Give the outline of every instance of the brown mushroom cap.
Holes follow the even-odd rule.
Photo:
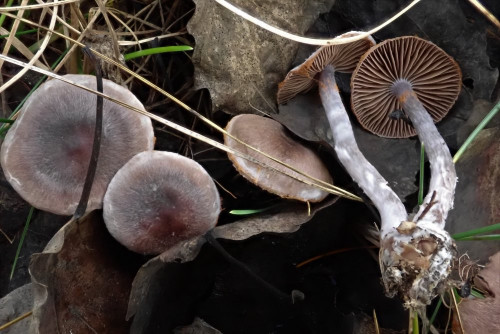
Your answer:
[[[332,183],[332,178],[324,164],[314,152],[290,137],[285,128],[279,123],[271,119],[251,114],[242,114],[232,118],[226,128],[227,132],[246,143],[303,172],[325,182]],[[228,155],[236,169],[247,179],[261,188],[285,198],[290,198],[302,201],[318,202],[324,199],[329,193],[294,179],[290,177],[228,153]],[[242,153],[246,154],[279,170],[283,170],[295,176],[303,178],[299,174],[244,146],[228,136],[224,134],[224,141],[226,145]]]
[[[8,132],[1,150],[1,164],[7,179],[13,187],[27,202],[39,209],[63,215],[73,214],[80,198],[91,155],[94,133],[97,96],[59,80],[51,80],[40,86],[26,102],[18,118]],[[153,127],[149,118],[127,109],[105,99],[103,109],[103,126],[101,148],[94,182],[88,204],[88,211],[102,207],[102,201],[109,182],[119,168],[138,152],[153,149],[154,141]],[[103,93],[143,110],[143,105],[130,91],[108,80],[103,80]],[[94,76],[86,75],[65,75],[66,79],[96,90],[96,80]]]
[[[216,186],[208,173],[197,162],[175,153],[156,151],[150,151],[137,154],[118,171],[111,181],[104,199],[104,219],[109,232],[122,244],[134,252],[146,254],[159,254],[178,243],[205,233],[216,225],[220,211],[220,199]]]
[[[396,120],[389,117],[391,113],[402,108],[398,98],[393,93],[394,83],[401,82],[409,83],[419,100],[427,110],[435,122],[439,121],[445,116],[456,100],[461,88],[461,74],[458,64],[441,49],[432,43],[417,37],[409,36],[387,40],[371,48],[362,58],[353,74],[351,84],[351,96],[352,110],[363,127],[369,131],[382,137],[397,138],[403,138],[416,135],[415,129],[402,119]]]
[[[291,70],[280,84],[278,88],[277,99],[278,104],[283,104],[298,94],[305,92],[312,88],[315,83],[315,76],[323,70],[328,65],[332,65],[336,71],[350,73],[355,69],[360,57],[371,47],[375,44],[375,41],[370,37],[352,43],[336,45],[325,45],[316,50],[305,62]],[[349,32],[339,37],[351,37],[360,34],[360,32]]]

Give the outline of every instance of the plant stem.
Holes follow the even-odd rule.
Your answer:
[[[500,110],[500,102],[498,102],[493,108],[478,125],[465,141],[460,148],[456,153],[453,158],[453,162],[456,163],[471,144],[477,136],[481,130],[485,129],[484,128],[491,120]]]
[[[22,233],[15,256],[11,271],[9,280],[13,280],[12,279],[16,266],[24,240],[26,236],[32,217],[34,211],[34,207],[31,207],[26,220],[25,226]]]

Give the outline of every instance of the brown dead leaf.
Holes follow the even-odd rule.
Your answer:
[[[105,227],[101,211],[95,211],[78,221],[67,223],[49,242],[43,253],[33,255],[30,265],[30,269],[34,290],[34,309],[32,326],[35,330],[34,333],[128,333],[129,324],[125,320],[126,310],[130,288],[133,278],[140,264],[140,258],[119,245],[109,234]]]

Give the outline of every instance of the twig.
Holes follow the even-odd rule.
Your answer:
[[[417,222],[423,218],[426,214],[432,207],[435,204],[439,202],[434,200],[436,196],[436,191],[433,191],[431,198],[429,203],[427,203],[425,208],[415,221],[416,222]]]
[[[92,188],[97,166],[101,143],[103,112],[103,97],[99,95],[97,96],[96,111],[96,118],[95,123],[94,138],[91,156],[80,200],[73,216],[73,219],[78,219],[85,213],[88,201]],[[83,50],[86,55],[91,59],[94,64],[96,74],[97,90],[99,93],[103,93],[103,80],[99,61],[94,56],[88,47],[83,48]]]

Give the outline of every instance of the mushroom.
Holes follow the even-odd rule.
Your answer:
[[[393,191],[387,186],[387,182],[367,160],[358,149],[346,111],[339,99],[333,71],[328,68],[322,72],[320,79],[320,95],[328,116],[335,144],[335,150],[341,162],[349,173],[373,202],[380,213],[382,222],[380,234],[380,260],[383,281],[388,295],[392,296],[398,293],[404,298],[407,306],[417,308],[428,305],[440,290],[448,277],[455,252],[455,247],[451,237],[444,229],[445,219],[453,204],[456,175],[451,156],[448,149],[423,105],[419,101],[408,77],[416,78],[417,86],[429,105],[443,107],[437,96],[430,97],[432,91],[442,90],[447,93],[455,91],[456,96],[445,96],[452,103],[458,94],[460,85],[460,72],[455,62],[435,45],[415,37],[403,37],[390,40],[373,47],[364,56],[354,72],[352,80],[352,104],[354,109],[361,105],[369,105],[365,112],[376,113],[378,106],[401,107],[408,115],[425,147],[431,163],[431,179],[429,192],[413,221],[409,221],[403,204]],[[381,124],[395,124],[386,113],[377,118]],[[379,99],[383,95],[389,99],[392,93],[400,104]],[[424,87],[426,81],[431,87]]]
[[[371,47],[375,44],[375,41],[370,37],[352,43],[336,45],[327,45],[319,48],[307,59],[300,65],[291,70],[280,84],[278,88],[277,99],[278,104],[284,104],[298,94],[306,92],[312,88],[316,82],[316,76],[320,73],[327,67],[333,68],[337,72],[351,73],[355,68],[361,56]],[[345,38],[354,36],[361,33],[352,31],[339,36]]]
[[[220,211],[220,198],[214,182],[209,175],[199,164],[192,160],[175,153],[156,151],[149,151],[139,153],[127,162],[116,174],[111,181],[104,198],[104,217],[105,223],[111,235],[130,250],[144,254],[159,254],[180,242],[204,234],[216,225]]]
[[[315,178],[325,182],[332,183],[332,178],[326,167],[314,152],[291,137],[280,123],[269,118],[251,114],[242,114],[232,118],[226,127],[226,131],[233,136],[267,154]],[[286,171],[290,176],[265,168],[232,154],[227,154],[238,172],[251,182],[263,189],[282,197],[311,202],[318,202],[324,199],[329,193],[290,177],[292,176],[300,177],[298,173],[288,170],[282,165],[252,150],[228,136],[224,135],[224,143],[231,148],[262,161],[280,171]]]
[[[403,109],[411,118],[409,109],[424,107],[436,123],[446,115],[457,98],[461,88],[461,72],[456,62],[448,55],[432,43],[417,37],[399,37],[381,43],[363,56],[360,64],[353,73],[352,86],[352,109],[361,125],[369,131],[382,137],[399,138],[414,136],[418,131],[417,124],[411,125],[403,119],[396,119],[388,117],[392,112]],[[422,103],[416,104],[416,99]]]
[[[72,215],[79,202],[92,150],[95,122],[96,96],[59,80],[51,80],[40,86],[25,103],[19,117],[7,134],[1,149],[1,164],[7,179],[16,191],[28,202],[36,208],[62,215]],[[109,182],[118,169],[133,156],[142,151],[153,149],[154,141],[153,127],[150,119],[105,99],[103,109],[103,127],[100,158],[99,158],[94,182],[88,204],[87,211],[101,208],[104,195]],[[108,80],[103,80],[104,94],[125,102],[137,108],[144,109],[140,101],[127,89]],[[64,75],[66,79],[96,90],[96,81],[94,76],[86,75]]]

